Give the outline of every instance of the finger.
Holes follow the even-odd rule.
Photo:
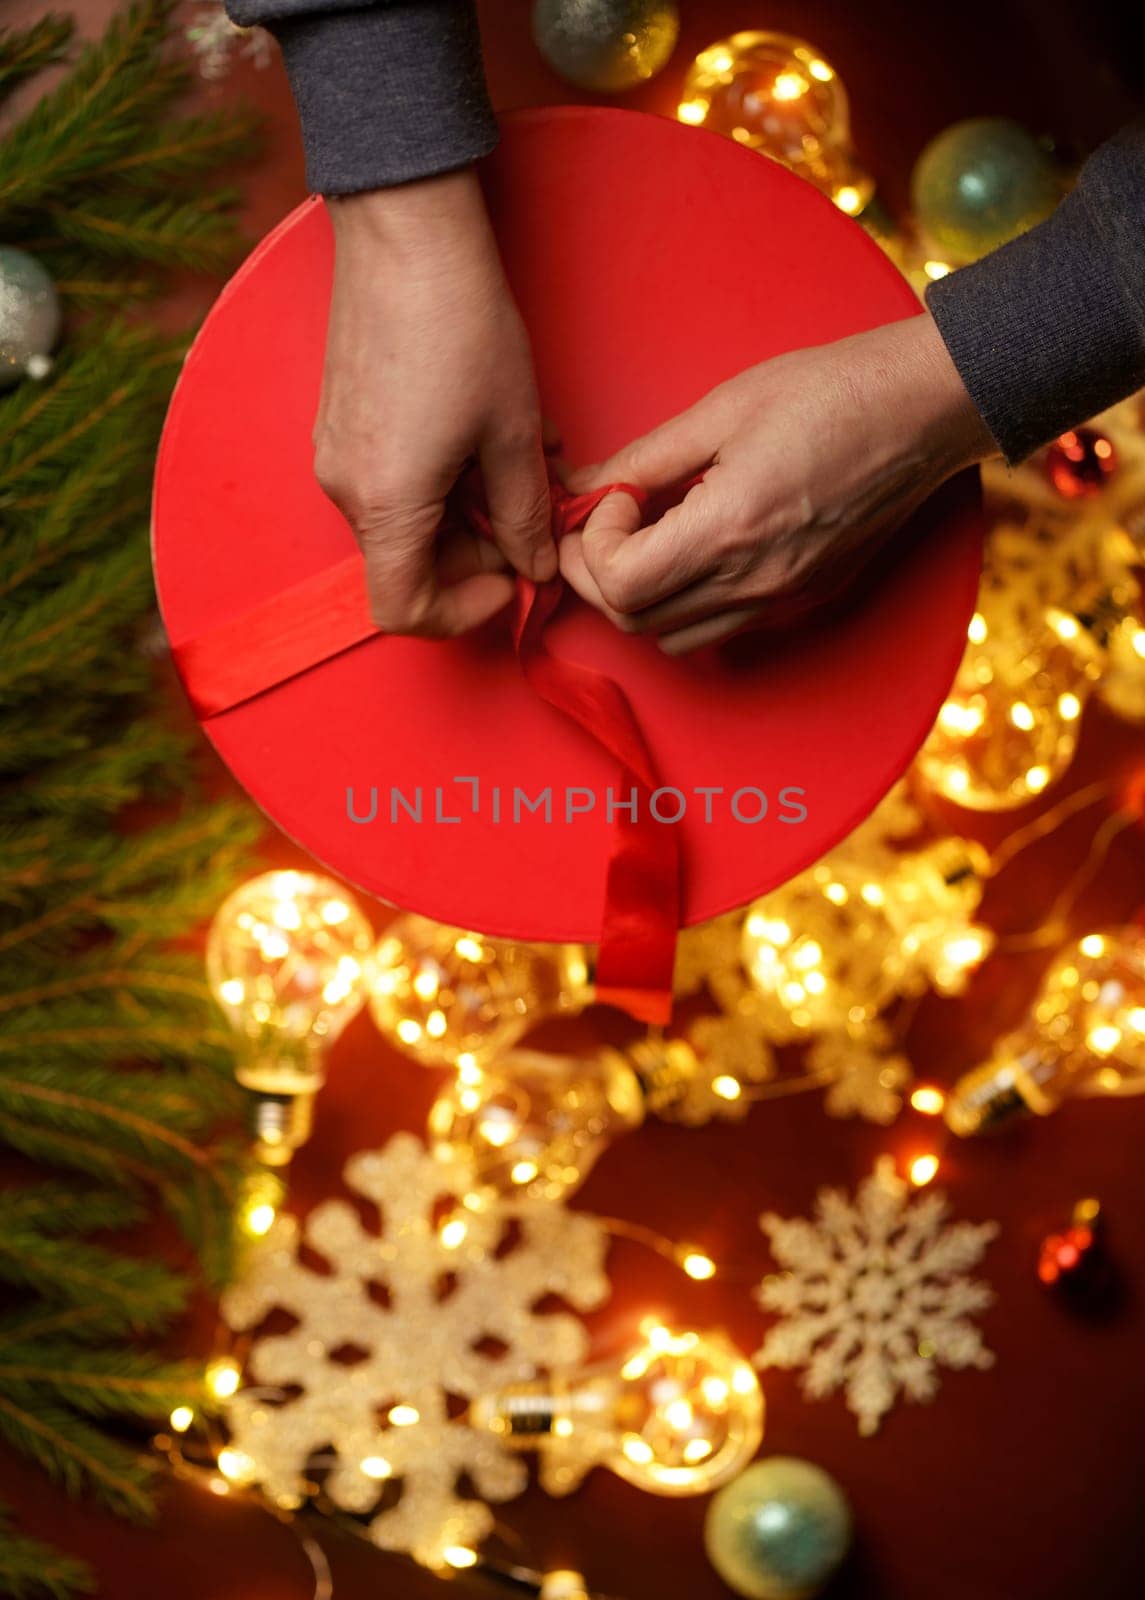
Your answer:
[[[593,549],[592,566],[606,569],[615,555],[640,528],[642,519],[641,509],[636,499],[629,493],[618,490],[605,496],[589,515],[582,531],[582,540]]]
[[[569,486],[576,493],[588,492],[609,483],[630,482],[649,490],[663,489],[696,473],[712,462],[719,444],[712,409],[701,402],[627,445],[603,462],[582,468],[570,475]]]
[[[451,585],[484,572],[504,572],[508,565],[500,550],[488,539],[467,531],[456,530],[447,534],[438,536],[434,560],[439,585]]]
[[[571,534],[562,539],[559,547],[560,569],[563,578],[579,597],[624,631],[630,631],[629,619],[609,606],[591,575],[585,563],[582,536],[578,534]]]
[[[485,573],[439,589],[419,631],[420,636],[444,638],[461,635],[488,622],[512,600],[516,591],[516,579],[508,574]]]
[[[453,636],[486,621],[506,604],[515,587],[509,575],[475,571],[471,564],[483,558],[473,550],[467,559],[474,574],[443,588],[437,566],[438,551],[437,532],[443,507],[436,505],[402,513],[391,511],[359,523],[355,530],[365,557],[367,589],[373,619],[385,633],[431,637]],[[466,570],[457,543],[450,546],[449,559],[459,571]]]
[[[652,634],[669,633],[723,612],[743,598],[735,593],[735,584],[717,573],[692,583],[668,599],[627,614],[627,621],[631,631]]]
[[[541,583],[556,575],[558,563],[554,538],[548,476],[539,433],[528,438],[489,438],[479,452],[494,542],[519,573]]]
[[[758,620],[758,608],[753,607],[727,611],[665,635],[657,641],[659,648],[667,654],[674,656],[685,654],[697,649],[723,642]]]
[[[722,500],[718,467],[655,523],[641,529],[635,500],[621,491],[606,497],[590,516],[584,530],[584,556],[588,570],[607,603],[616,611],[632,613],[670,597],[713,571],[718,561],[716,538],[720,530]]]

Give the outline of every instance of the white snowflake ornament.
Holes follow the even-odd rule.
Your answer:
[[[970,1318],[993,1303],[990,1286],[966,1276],[997,1232],[997,1223],[950,1223],[946,1196],[930,1190],[914,1198],[909,1185],[895,1174],[891,1159],[884,1156],[850,1201],[840,1190],[824,1189],[817,1194],[815,1219],[784,1219],[769,1213],[760,1218],[775,1258],[787,1270],[764,1279],[756,1294],[761,1307],[780,1316],[753,1359],[759,1368],[806,1368],[801,1385],[807,1398],[818,1399],[842,1388],[862,1435],[872,1435],[900,1396],[916,1402],[931,1402],[938,1390],[937,1366],[987,1368],[994,1358]]]
[[[185,29],[185,36],[197,60],[200,74],[206,81],[216,81],[227,76],[235,60],[241,58],[249,59],[258,70],[269,65],[273,52],[271,35],[261,27],[245,28],[231,22],[221,0],[197,0],[191,23]]]
[[[480,1192],[467,1157],[436,1158],[413,1134],[401,1133],[379,1151],[354,1155],[343,1172],[347,1186],[381,1214],[376,1233],[348,1201],[333,1198],[313,1208],[303,1225],[281,1216],[223,1300],[223,1316],[233,1329],[256,1330],[273,1311],[291,1315],[289,1331],[255,1334],[242,1387],[226,1408],[233,1455],[243,1475],[284,1505],[296,1505],[309,1493],[312,1470],[326,1465],[325,1492],[340,1509],[371,1517],[370,1536],[381,1548],[408,1551],[428,1566],[440,1566],[447,1548],[478,1544],[494,1524],[487,1501],[502,1501],[524,1490],[525,1464],[464,1420],[469,1399],[535,1375],[539,1367],[579,1365],[587,1352],[588,1334],[579,1316],[533,1308],[551,1293],[581,1312],[602,1304],[610,1287],[602,1269],[608,1238],[595,1219],[529,1200],[503,1202]],[[480,1498],[464,1498],[457,1488],[463,1474]]]

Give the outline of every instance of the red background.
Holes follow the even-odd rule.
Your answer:
[[[1144,1223],[1139,1172],[1145,1103],[1081,1102],[1000,1142],[947,1147],[940,1179],[959,1218],[1001,1222],[981,1270],[999,1295],[982,1324],[997,1361],[990,1373],[946,1374],[934,1405],[897,1407],[874,1439],[862,1440],[840,1399],[805,1403],[794,1374],[766,1373],[767,1450],[807,1456],[838,1476],[856,1510],[857,1546],[832,1600],[1129,1600],[1140,1595],[1144,1550],[1139,1485],[1145,1472]],[[1005,111],[1081,150],[1099,141],[1133,108],[1109,8],[977,1],[959,6],[700,3],[682,0],[682,42],[661,78],[620,102],[669,113],[686,63],[699,48],[737,27],[768,25],[807,35],[835,62],[851,92],[857,146],[891,208],[902,207],[910,164],[927,137],[958,116]],[[593,1319],[603,1341],[613,1344],[650,1308],[701,1326],[724,1324],[747,1352],[757,1348],[766,1325],[747,1290],[772,1265],[756,1221],[761,1210],[805,1214],[822,1182],[853,1187],[883,1150],[903,1158],[934,1144],[934,1125],[908,1112],[891,1131],[828,1119],[816,1094],[758,1106],[744,1124],[687,1131],[654,1123],[609,1151],[575,1203],[699,1241],[730,1268],[724,1280],[697,1286],[634,1245],[613,1247],[614,1303]],[[175,1485],[156,1529],[138,1532],[57,1496],[30,1467],[1,1455],[0,1490],[28,1528],[91,1558],[116,1600],[308,1600],[311,1579],[292,1535],[254,1509]],[[534,1491],[498,1512],[523,1537],[536,1564],[578,1566],[598,1589],[631,1600],[726,1597],[700,1547],[704,1501],[659,1501],[597,1471],[573,1500],[554,1502]],[[359,1019],[338,1048],[313,1141],[298,1164],[294,1194],[301,1208],[336,1190],[344,1156],[400,1127],[421,1127],[438,1079],[385,1051],[366,1019]],[[1042,961],[999,957],[986,964],[964,1001],[925,1001],[908,1043],[919,1075],[947,1083],[1023,1013]],[[1039,1289],[1032,1270],[1040,1237],[1065,1219],[1075,1198],[1100,1194],[1128,1297],[1119,1314],[1101,1323],[1079,1321]],[[246,176],[252,240],[302,197],[301,163],[288,93],[277,64],[261,75],[244,66],[199,94],[204,102],[240,92],[260,102],[271,120],[270,155]],[[985,919],[1001,932],[1033,926],[1092,838],[1096,813],[1087,812],[1018,860],[988,894]],[[492,0],[481,6],[494,100],[502,107],[583,99],[546,70],[530,41],[526,0]],[[440,1597],[437,1579],[352,1541],[327,1533],[337,1600]],[[1123,834],[1074,919],[1078,931],[1127,918],[1145,898],[1140,834]],[[1100,776],[1122,786],[1141,762],[1140,733],[1088,709],[1077,763],[1049,801]],[[936,823],[995,842],[1027,816],[988,820],[936,807]],[[189,283],[168,308],[172,320],[205,307],[211,290]],[[600,1013],[565,1038],[620,1037],[623,1023]],[[74,8],[93,32],[111,9],[108,0],[82,0]],[[271,840],[266,857],[275,864],[302,864],[290,845]],[[205,1306],[192,1333],[206,1350],[213,1321]],[[5,18],[18,22],[46,8],[17,0]]]

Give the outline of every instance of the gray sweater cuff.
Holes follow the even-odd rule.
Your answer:
[[[938,280],[927,290],[927,304],[974,403],[1008,462],[1017,463],[1042,445],[1145,384],[1145,299],[1143,218],[1145,214],[1145,138],[1131,131],[1110,142],[1084,168],[1078,183],[1051,218],[980,261]]]
[[[404,183],[462,167],[491,152],[499,133],[485,87],[478,28],[472,6],[464,0],[420,0],[416,5],[394,4],[363,9],[324,10],[298,16],[267,16],[268,0],[230,0],[227,11],[237,23],[264,22],[279,41],[300,120],[309,188],[321,194],[344,194]]]

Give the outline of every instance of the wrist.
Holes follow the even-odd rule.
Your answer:
[[[451,240],[484,241],[490,233],[482,192],[475,171],[470,167],[413,182],[346,195],[328,197],[326,202],[338,248],[360,244],[372,250],[384,249],[387,253],[412,256],[439,250]]]
[[[934,450],[953,472],[978,463],[998,453],[998,446],[971,398],[933,318],[926,313],[909,321],[912,338],[910,357],[910,403]]]

